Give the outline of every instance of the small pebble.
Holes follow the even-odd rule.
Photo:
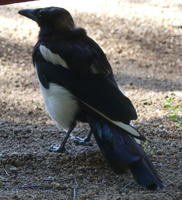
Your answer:
[[[13,173],[17,173],[18,169],[17,167],[12,166],[9,168],[9,172],[10,171]]]

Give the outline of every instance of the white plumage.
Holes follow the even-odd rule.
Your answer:
[[[58,128],[59,129],[63,128],[66,130],[68,130],[71,126],[74,121],[75,115],[76,115],[78,110],[78,106],[77,102],[74,98],[73,95],[64,88],[53,83],[50,83],[49,85],[49,89],[44,88],[40,82],[40,88],[43,98],[45,106],[45,108],[52,120],[55,121]]]
[[[45,108],[47,112],[51,118],[56,124],[58,128],[59,129],[63,128],[67,131],[71,126],[74,121],[76,115],[78,110],[78,106],[77,102],[72,94],[66,89],[65,88],[53,83],[50,83],[48,89],[44,88],[44,87],[39,81],[40,88],[43,98],[45,106]],[[44,45],[40,45],[39,49],[44,59],[56,65],[60,65],[66,68],[68,68],[67,64],[66,63],[59,55],[54,53],[46,47]]]
[[[51,62],[51,63],[56,65],[60,65],[66,68],[69,68],[66,63],[58,54],[54,53],[49,49],[45,46],[44,45],[40,45],[39,49],[41,53],[45,60]]]

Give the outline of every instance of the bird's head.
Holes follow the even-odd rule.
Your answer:
[[[56,31],[64,31],[71,30],[75,27],[73,19],[69,12],[63,8],[55,7],[47,7],[47,8],[29,9],[23,9],[19,11],[19,15],[20,14],[31,19],[36,22],[42,29],[46,27],[47,28]]]

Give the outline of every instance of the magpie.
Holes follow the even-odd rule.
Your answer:
[[[48,8],[26,9],[19,10],[19,14],[34,20],[40,28],[38,40],[33,50],[32,59],[37,73],[38,79],[46,110],[51,118],[56,124],[59,130],[63,128],[68,132],[60,146],[52,146],[52,151],[56,151],[60,152],[65,149],[65,145],[72,131],[78,122],[85,122],[89,124],[90,128],[89,135],[82,141],[86,143],[89,142],[92,134],[93,134],[100,149],[111,168],[120,175],[125,169],[130,169],[134,178],[138,184],[151,190],[159,189],[163,189],[163,184],[155,168],[147,156],[143,149],[140,141],[146,139],[143,135],[131,125],[131,120],[137,119],[137,113],[130,99],[123,94],[119,88],[115,80],[112,69],[105,54],[98,44],[87,35],[85,29],[76,26],[72,17],[68,11],[63,8],[55,7],[46,7]]]

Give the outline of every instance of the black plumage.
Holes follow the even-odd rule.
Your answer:
[[[37,22],[40,27],[39,38],[37,43],[34,48],[33,55],[33,62],[37,72],[41,88],[44,98],[45,105],[49,114],[57,124],[59,128],[64,120],[68,131],[66,138],[63,143],[65,144],[68,137],[75,125],[77,121],[84,121],[89,124],[99,147],[112,169],[117,173],[122,173],[125,169],[129,168],[133,174],[134,178],[140,185],[150,189],[162,188],[163,185],[153,166],[147,157],[141,146],[138,142],[138,139],[145,139],[135,128],[130,125],[130,121],[137,118],[136,112],[131,102],[119,89],[113,75],[111,67],[104,53],[94,40],[88,37],[84,29],[76,27],[72,18],[68,11],[62,8],[50,7],[41,9],[30,9],[20,10],[19,13]],[[64,111],[63,116],[59,114],[59,110]],[[72,107],[64,107],[69,102]]]

